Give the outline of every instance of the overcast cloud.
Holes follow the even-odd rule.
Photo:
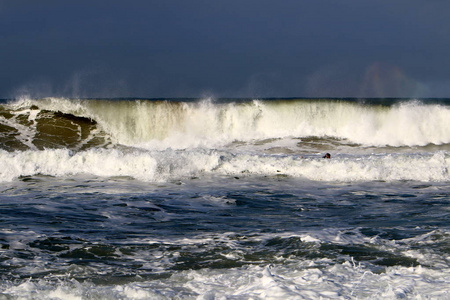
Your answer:
[[[11,98],[26,94],[36,97],[56,96],[75,97],[316,97],[450,97],[450,1],[438,0],[398,0],[394,1],[360,0],[293,0],[271,1],[257,0],[221,1],[201,0],[120,1],[0,0],[0,67],[0,98]]]

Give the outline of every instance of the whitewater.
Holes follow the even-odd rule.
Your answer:
[[[34,99],[23,97],[0,102],[0,299],[400,299],[450,299],[449,211],[450,99],[216,99],[82,99],[52,98]]]

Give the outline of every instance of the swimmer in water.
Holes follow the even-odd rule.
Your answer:
[[[324,158],[330,159],[331,157],[330,153],[326,153],[323,157]]]

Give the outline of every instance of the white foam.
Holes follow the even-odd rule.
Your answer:
[[[322,261],[320,268],[311,266],[302,261],[288,265],[249,266],[233,269],[208,269],[174,272],[171,278],[164,280],[145,281],[109,286],[93,285],[87,282],[79,283],[73,280],[57,282],[43,280],[35,281],[28,280],[20,284],[8,283],[2,286],[3,294],[22,299],[169,299],[177,298],[192,299],[223,299],[227,298],[248,299],[343,299],[351,298],[360,299],[396,299],[400,298],[415,299],[445,299],[449,297],[450,275],[447,269],[434,270],[422,267],[388,267],[385,272],[379,274],[373,273],[361,266],[355,266],[350,262],[331,264]]]
[[[45,175],[56,176],[73,176],[79,174],[107,177],[124,176],[151,182],[162,182],[170,180],[212,175],[239,176],[271,176],[282,175],[318,181],[364,181],[383,180],[388,181],[403,180],[428,181],[448,181],[450,177],[448,170],[450,166],[450,156],[445,152],[414,154],[396,154],[353,156],[335,156],[331,159],[323,159],[319,157],[302,158],[296,155],[273,155],[241,154],[202,149],[151,151],[107,149],[93,149],[73,153],[68,150],[59,149],[55,150],[12,152],[0,151],[0,160],[3,166],[0,170],[0,181],[11,181],[21,176]]]
[[[227,298],[246,299],[382,299],[445,299],[449,297],[450,277],[449,261],[412,267],[398,266],[388,267],[375,273],[370,268],[367,262],[355,263],[352,257],[342,255],[339,259],[321,258],[311,259],[296,256],[283,259],[280,263],[255,265],[247,264],[241,267],[220,269],[206,268],[197,270],[171,271],[171,277],[147,281],[139,279],[125,284],[95,285],[87,281],[81,283],[72,279],[64,279],[59,276],[34,280],[30,279],[11,281],[1,281],[0,286],[3,295],[24,299],[170,299],[178,298],[189,299],[223,299]],[[448,236],[447,231],[436,231],[412,238],[398,241],[398,244],[390,244],[390,240],[377,239],[372,240],[355,229],[350,233],[334,228],[312,231],[306,234],[288,233],[269,233],[247,238],[252,241],[266,241],[274,238],[288,239],[296,237],[306,243],[331,243],[350,245],[366,244],[382,249],[385,245],[390,250],[402,251],[402,247],[407,248],[416,243],[430,242],[440,235],[445,240]],[[159,270],[158,264],[163,264],[161,271],[168,270],[167,253],[147,250],[134,253],[136,262],[147,263],[141,268],[148,268],[155,272]],[[218,241],[217,236],[202,236],[195,238],[163,239],[157,243],[171,244],[179,246],[216,245]],[[85,266],[69,266],[69,273],[88,276],[99,271]],[[234,233],[225,233],[221,238],[224,242],[228,240],[235,241]],[[433,258],[433,249],[421,248],[423,255]],[[177,253],[171,252],[170,257],[177,258]],[[229,259],[244,259],[238,255]]]
[[[28,151],[9,153],[4,151],[0,151],[0,159],[3,167],[0,171],[0,179],[3,181],[10,181],[21,176],[30,176],[39,174],[43,175],[58,176],[70,176],[78,174],[86,174],[105,177],[118,176],[127,176],[146,181],[165,181],[171,178],[177,178],[190,175],[199,172],[217,159],[212,155],[200,153],[188,153],[179,156],[171,151],[164,153],[152,153],[137,151],[126,153],[118,150],[106,149],[94,149],[73,154],[70,150],[59,150]]]
[[[225,161],[218,170],[224,174],[235,175],[241,174],[266,175],[275,175],[280,174],[320,181],[360,181],[383,180],[391,181],[398,180],[441,181],[446,181],[450,179],[448,172],[450,160],[446,153],[442,152],[433,154],[411,155],[375,155],[359,157],[360,156],[335,157],[331,160],[312,158],[303,159],[292,155],[238,155],[229,160]]]

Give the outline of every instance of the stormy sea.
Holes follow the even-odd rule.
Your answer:
[[[0,299],[374,299],[450,299],[450,99],[81,99],[24,97],[0,102]]]

